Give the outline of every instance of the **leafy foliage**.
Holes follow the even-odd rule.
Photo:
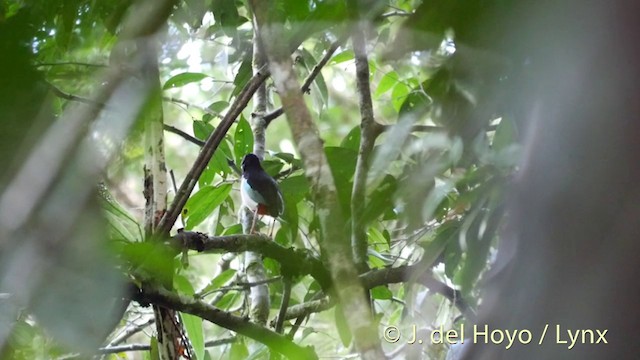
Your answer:
[[[503,186],[516,166],[518,123],[507,105],[495,99],[505,91],[504,75],[509,73],[504,56],[479,33],[501,4],[489,6],[482,1],[446,1],[426,2],[395,0],[360,13],[370,21],[370,69],[377,137],[367,183],[365,209],[361,221],[366,224],[370,269],[414,264],[420,261],[429,265],[422,270],[460,291],[467,303],[474,305],[480,300],[476,285],[489,263],[497,242],[502,218]],[[204,142],[220,124],[221,119],[253,75],[251,13],[245,1],[181,1],[173,13],[159,49],[160,80],[163,85],[165,122],[186,130]],[[16,63],[31,65],[22,69],[23,78],[3,77],[0,95],[14,85],[40,104],[48,86],[56,86],[65,94],[52,104],[56,115],[104,85],[94,83],[92,75],[132,45],[122,42],[122,21],[130,11],[131,1],[81,1],[7,2],[0,7],[0,26],[15,30],[13,64],[0,63],[0,71]],[[219,254],[191,255],[188,268],[178,261],[171,252],[145,241],[139,214],[129,210],[143,206],[139,133],[133,130],[126,145],[105,176],[111,188],[128,206],[106,199],[102,206],[112,253],[120,260],[120,270],[130,279],[154,278],[182,295],[211,301],[220,309],[243,315],[242,268],[233,261],[231,269],[216,273],[211,266],[221,259]],[[351,222],[352,190],[362,137],[354,76],[354,52],[348,44],[343,44],[314,81],[310,92],[343,217]],[[254,146],[250,110],[245,110],[218,146],[182,212],[184,229],[204,231],[212,235],[240,233],[236,212],[240,207],[238,187],[239,174],[233,169]],[[265,169],[280,182],[286,210],[276,225],[275,243],[304,250],[320,260],[323,256],[318,248],[319,226],[311,190],[315,180],[306,178],[283,121],[276,118],[268,127]],[[288,31],[289,38],[281,40],[295,50],[300,78],[306,77],[325,54],[329,44],[340,36],[343,23],[353,20],[342,1],[275,1],[274,15]],[[213,328],[196,315],[180,315],[197,358],[265,358],[270,356],[261,344],[241,338],[230,345],[206,348],[205,341],[229,334],[224,328]],[[312,317],[294,338],[295,343],[315,346],[318,354],[348,353],[352,339],[340,306]],[[40,342],[46,342],[47,357],[62,353],[58,344],[50,342],[38,324],[20,318],[12,332],[7,353],[16,358],[34,358]],[[407,305],[420,297],[394,285],[379,285],[369,290],[381,324],[394,324]],[[167,166],[173,170],[178,188],[200,148],[167,132]],[[305,304],[321,292],[312,277],[295,277],[290,304]],[[273,314],[285,291],[280,281],[270,282]],[[268,277],[284,276],[282,265],[265,258]],[[452,318],[459,313],[440,295],[429,295]],[[268,85],[271,107],[279,107],[278,95]],[[408,15],[406,21],[382,13],[390,9]],[[25,122],[35,117],[21,101]],[[473,52],[492,52],[492,56],[471,59]],[[3,101],[2,113],[12,114]],[[428,40],[415,41],[417,32]],[[434,324],[442,319],[423,319]],[[415,35],[402,40],[407,31]]]

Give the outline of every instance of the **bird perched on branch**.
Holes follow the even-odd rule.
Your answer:
[[[248,153],[243,159],[242,164],[241,195],[242,203],[255,213],[250,233],[254,233],[257,215],[269,215],[275,219],[283,213],[284,209],[284,204],[281,191],[278,184],[274,178],[267,174],[261,166],[259,158],[254,153]]]

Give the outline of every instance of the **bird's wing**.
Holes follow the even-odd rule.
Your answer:
[[[258,203],[266,205],[269,209],[270,215],[275,216],[279,216],[284,211],[284,204],[281,192],[278,184],[272,177],[265,173],[260,173],[246,179],[247,188],[245,190],[248,196],[253,200]]]

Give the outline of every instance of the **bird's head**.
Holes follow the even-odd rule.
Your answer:
[[[242,168],[243,173],[249,169],[261,169],[260,161],[258,157],[254,154],[250,153],[244,156],[241,166]]]

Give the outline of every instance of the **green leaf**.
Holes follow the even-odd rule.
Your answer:
[[[422,114],[428,107],[432,102],[425,92],[418,88],[413,90],[405,97],[399,110],[399,116],[405,115],[411,113],[415,113],[416,116],[421,116]]]
[[[287,227],[290,233],[290,243],[294,242],[298,233],[299,215],[298,213],[297,204],[305,198],[309,194],[310,188],[308,181],[304,175],[297,175],[286,178],[280,182],[280,187],[283,194],[283,198],[285,205],[285,210],[282,216],[287,223]]]
[[[213,14],[215,21],[222,26],[228,36],[232,37],[236,30],[236,27],[244,22],[239,14],[235,1],[223,0],[213,0],[210,8]]]
[[[153,279],[164,285],[171,286],[173,274],[173,262],[174,254],[163,245],[157,242],[148,242],[128,243],[119,242],[112,244],[115,252],[132,268],[136,268],[136,272],[142,273],[145,276]]]
[[[204,359],[204,339],[202,323],[202,318],[185,313],[181,313],[180,315],[190,341],[193,346],[194,351],[196,355],[196,359]],[[179,274],[175,274],[173,279],[174,281],[174,286],[177,291],[188,296],[193,296],[195,292],[192,285],[187,278]]]
[[[181,313],[181,318],[183,323],[189,339],[193,347],[196,359],[203,359],[205,353],[204,338],[202,322],[202,318],[189,314]]]
[[[227,310],[236,304],[241,297],[234,291],[233,291],[226,293],[222,298],[222,299],[215,304],[216,307],[222,309]]]
[[[229,235],[242,234],[242,225],[238,223],[228,227],[223,231],[222,235]]]
[[[181,87],[187,84],[200,81],[208,77],[208,75],[201,73],[185,72],[176,75],[167,80],[163,86],[163,90],[168,90],[166,89]]]
[[[231,345],[231,349],[229,355],[229,359],[232,360],[244,360],[248,358],[249,356],[249,352],[245,343],[241,340],[235,342]]]
[[[510,117],[503,116],[495,132],[492,144],[493,148],[498,151],[504,149],[509,145],[513,144],[516,134],[515,124],[508,118]]]
[[[399,82],[393,87],[392,96],[392,104],[394,109],[399,112],[406,98],[409,93],[409,89],[408,86],[401,82]]]
[[[208,106],[208,110],[209,109],[214,112],[218,113],[218,114],[223,112],[229,105],[230,104],[226,101],[216,101]]]
[[[280,183],[280,187],[284,198],[286,198],[290,203],[295,204],[299,203],[301,201],[306,197],[310,190],[310,186],[307,179],[304,175],[299,175],[295,176],[291,176],[282,180]]]
[[[390,209],[392,210],[394,206],[393,195],[395,194],[397,187],[397,181],[392,175],[386,175],[378,186],[369,196],[366,205],[364,213],[361,220],[365,225],[371,222]]]
[[[346,50],[338,54],[334,55],[330,61],[330,64],[337,64],[348,61],[354,59],[355,56],[353,50]]]
[[[232,152],[230,148],[228,138],[225,137],[216,150],[200,178],[199,179],[199,186],[203,187],[207,185],[211,185],[216,175],[220,175],[223,179],[233,171],[228,164],[228,159],[233,158]]]
[[[341,142],[340,147],[347,148],[355,151],[359,151],[359,149],[361,138],[361,130],[359,125],[355,125],[350,131]]]
[[[374,96],[377,98],[384,93],[388,91],[398,83],[399,77],[395,71],[391,71],[383,76],[377,86]]]
[[[471,224],[466,232],[467,253],[463,264],[455,280],[460,286],[463,294],[468,294],[472,291],[475,284],[478,279],[487,265],[488,257],[494,235],[495,236],[496,230],[501,219],[500,212],[496,211],[488,212],[483,209],[478,211],[477,216],[470,218]],[[482,204],[482,201],[477,204]]]
[[[348,348],[351,343],[352,339],[352,335],[348,326],[347,321],[343,313],[342,307],[338,304],[334,309],[335,322],[338,332],[340,338],[344,347]]]
[[[206,122],[197,120],[193,120],[193,132],[195,137],[201,140],[206,141],[210,134],[214,131],[214,127],[210,124]]]
[[[352,187],[352,180],[355,170],[357,158],[357,151],[341,147],[325,147],[325,151],[334,180],[340,203],[343,211],[343,215],[348,216],[350,213],[350,206]]]
[[[110,238],[115,239],[125,240],[129,242],[141,242],[144,238],[141,227],[133,216],[122,206],[114,199],[110,196],[102,198],[101,204],[103,209],[111,231]]]
[[[232,92],[231,97],[238,95],[252,76],[253,72],[252,65],[252,59],[250,56],[246,56],[241,65],[235,77],[233,82],[235,86]]]
[[[150,359],[153,360],[160,360],[160,358],[158,346],[158,342],[156,337],[154,336],[152,336],[150,342],[150,348],[151,346],[150,353]]]
[[[183,211],[183,215],[187,218],[187,222],[185,227],[188,231],[192,229],[203,221],[224,201],[231,191],[231,184],[222,184],[216,187],[212,186],[206,186],[200,189],[197,193],[190,197]]]
[[[263,160],[261,164],[263,168],[269,175],[273,177],[277,175],[282,169],[284,165],[282,161],[278,160]]]
[[[274,240],[274,241],[280,245],[287,247],[291,245],[292,244],[291,237],[291,230],[287,223],[283,223],[280,227],[276,233]]]
[[[452,220],[444,223],[438,227],[435,233],[435,237],[429,242],[421,242],[420,244],[424,249],[422,261],[426,264],[433,264],[441,255],[450,242],[456,242],[460,224],[458,220]]]
[[[253,133],[251,127],[248,121],[242,115],[237,123],[235,132],[234,137],[234,151],[236,158],[237,164],[241,164],[243,157],[247,154],[253,152],[253,142],[254,144]]]
[[[214,278],[200,293],[207,293],[213,290],[218,289],[225,285],[233,278],[237,271],[233,269],[227,269]]]
[[[384,285],[380,285],[382,286],[373,287],[375,288],[371,289],[371,294],[373,299],[384,300],[390,300],[393,296],[392,292],[389,290],[388,286]]]

